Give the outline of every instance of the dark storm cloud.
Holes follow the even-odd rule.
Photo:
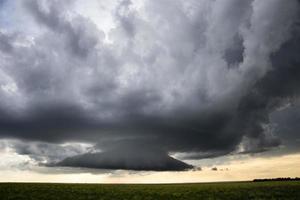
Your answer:
[[[136,146],[134,149],[129,150],[119,149],[115,149],[112,151],[103,152],[99,153],[90,153],[67,158],[59,162],[54,164],[54,166],[73,167],[87,168],[102,169],[112,169],[135,170],[168,171],[180,171],[190,169],[194,167],[181,161],[175,159],[167,155],[167,153],[163,151],[152,151],[154,150],[142,151],[140,152]]]
[[[0,138],[17,138],[31,145],[14,144],[12,148],[19,154],[25,154],[36,160],[42,160],[50,166],[62,166],[106,169],[161,170],[184,170],[193,167],[168,155],[172,153],[183,153],[182,159],[200,159],[221,156],[231,153],[249,153],[265,151],[278,146],[281,140],[273,134],[269,117],[271,113],[291,102],[299,96],[299,31],[299,2],[295,1],[284,2],[278,0],[260,1],[203,1],[202,5],[197,0],[183,1],[146,1],[143,13],[135,9],[132,1],[121,1],[112,12],[117,25],[110,32],[111,43],[105,43],[103,32],[89,19],[77,14],[72,1],[44,1],[30,0],[22,4],[40,32],[33,36],[23,33],[13,37],[0,29],[0,57],[2,61],[0,68]],[[78,147],[66,147],[61,143],[82,142],[92,144],[94,152]]]
[[[287,145],[292,145],[296,147],[299,147],[300,139],[299,131],[300,127],[299,120],[300,122],[300,112],[299,99],[296,103],[288,108],[272,113],[271,117],[271,121],[274,123],[275,129],[275,134],[277,135],[285,141],[283,142],[289,144]]]
[[[260,80],[256,83],[252,89],[241,101],[239,108],[240,116],[246,116],[242,123],[242,128],[249,131],[247,135],[254,138],[262,137],[257,144],[257,148],[264,148],[270,146],[276,146],[281,142],[277,139],[269,140],[259,133],[265,131],[262,124],[270,124],[269,114],[278,109],[294,102],[300,96],[300,68],[299,70],[300,62],[299,56],[300,48],[299,50],[300,39],[299,24],[296,24],[293,30],[291,39],[282,46],[279,51],[273,53],[271,57],[272,69]],[[285,123],[282,118],[282,123]]]

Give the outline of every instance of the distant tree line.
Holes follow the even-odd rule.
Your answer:
[[[260,182],[275,181],[300,181],[300,178],[299,177],[293,178],[288,177],[285,177],[281,178],[277,178],[263,179],[254,179],[253,182]]]

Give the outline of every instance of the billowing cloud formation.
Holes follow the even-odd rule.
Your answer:
[[[188,170],[191,166],[167,155],[171,153],[185,153],[185,159],[198,159],[223,155],[234,152],[242,153],[263,151],[279,145],[281,140],[274,135],[270,126],[269,114],[299,98],[299,34],[299,2],[295,0],[286,1],[278,0],[233,0],[225,1],[191,0],[187,1],[179,0],[146,1],[139,5],[134,1],[127,0],[114,2],[111,11],[115,23],[108,32],[100,29],[96,22],[85,16],[78,13],[74,1],[30,0],[17,5],[28,18],[32,27],[27,30],[18,30],[18,22],[11,22],[10,28],[3,26],[0,30],[0,111],[0,137],[59,144],[70,142],[81,142],[93,144],[97,152],[80,152],[74,157],[68,154],[56,164],[60,166],[119,169],[148,170]],[[53,159],[49,156],[48,160],[53,167]]]

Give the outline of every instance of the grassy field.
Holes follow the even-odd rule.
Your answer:
[[[3,200],[47,200],[45,199],[79,200],[83,199],[98,200],[141,200],[139,199],[148,200],[170,200],[189,199],[193,200],[206,199],[228,199],[232,200],[236,199],[240,200],[249,199],[290,199],[300,199],[300,181],[292,181],[290,182],[262,182],[256,183],[252,182],[220,183],[186,184],[143,185],[108,185],[86,184],[57,184],[5,183],[0,183],[0,199]]]

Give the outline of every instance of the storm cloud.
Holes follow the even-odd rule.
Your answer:
[[[137,148],[132,150],[128,150],[120,149],[115,149],[114,151],[110,151],[98,153],[90,153],[69,157],[59,162],[54,164],[54,166],[75,167],[87,168],[102,169],[112,169],[135,170],[141,170],[148,171],[146,170],[157,171],[180,171],[190,169],[194,167],[185,163],[181,161],[175,159],[167,155],[166,152],[156,152],[152,150],[146,151],[142,151],[142,153],[137,153]],[[122,152],[122,154],[119,153]]]
[[[251,153],[265,151],[278,147],[281,143],[281,138],[275,134],[270,117],[271,113],[289,106],[299,99],[300,89],[299,51],[300,39],[300,2],[295,0],[286,1],[278,0],[231,0],[227,1],[191,0],[187,1],[177,0],[145,1],[140,5],[135,1],[126,0],[113,2],[110,11],[115,24],[108,30],[101,30],[99,23],[79,13],[77,8],[81,1],[31,0],[22,2],[9,2],[19,9],[31,25],[30,29],[19,28],[18,21],[0,24],[0,138],[5,139],[17,139],[20,143],[11,146],[17,153],[29,155],[34,159],[52,167],[59,166],[108,169],[149,170],[159,171],[192,169],[191,165],[169,156],[181,152],[183,160],[210,158],[235,153]],[[64,143],[89,143],[89,148],[64,146]],[[32,145],[34,148],[25,147],[22,142]],[[298,137],[295,133],[289,137]]]

